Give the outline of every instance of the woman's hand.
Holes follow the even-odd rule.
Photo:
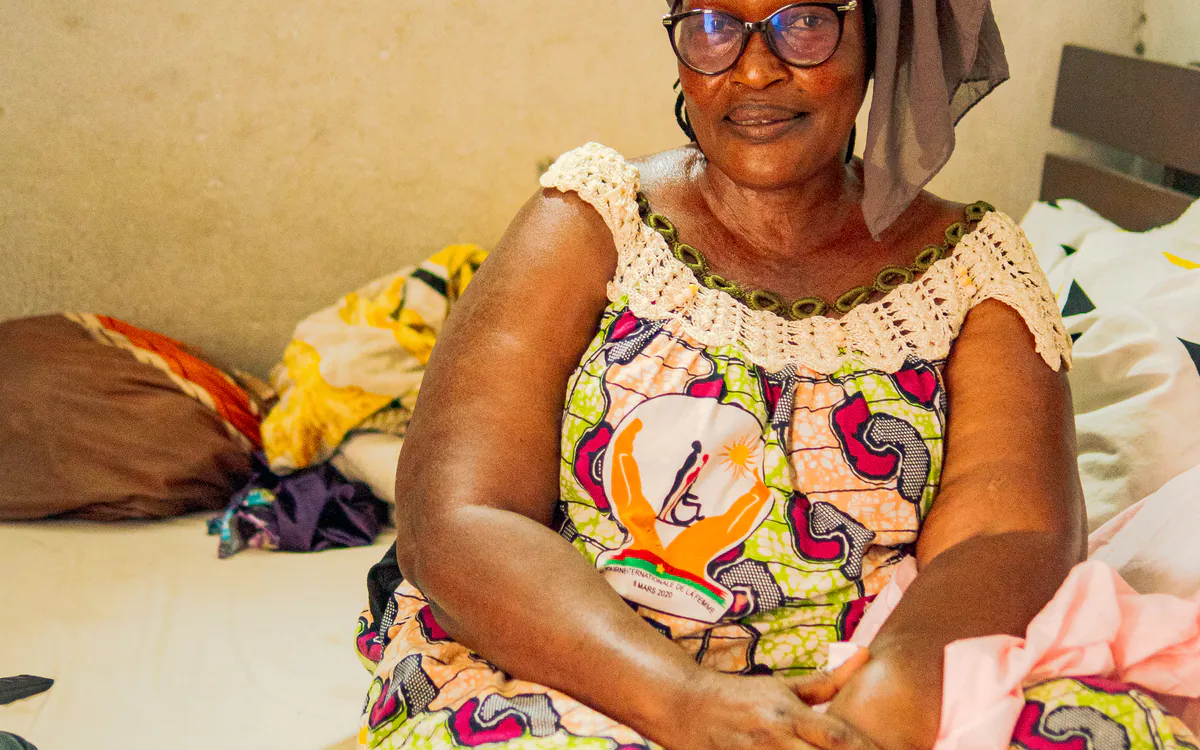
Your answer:
[[[843,686],[828,707],[828,713],[847,722],[872,739],[880,750],[929,750],[935,743],[939,726],[943,662],[941,657],[942,645],[919,638],[908,638],[875,656]]]
[[[811,707],[831,700],[850,676],[866,659],[866,650],[833,673],[821,673],[803,678],[747,677],[707,671],[696,682],[676,716],[676,726],[663,738],[669,750],[728,750],[748,748],[760,750],[876,750],[875,746],[866,736],[844,720],[815,711]]]

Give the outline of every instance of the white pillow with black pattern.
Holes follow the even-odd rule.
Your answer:
[[[1104,230],[1117,230],[1117,226],[1080,202],[1071,199],[1047,202],[1038,202],[1033,205],[1022,220],[1021,225],[1029,240],[1040,264],[1047,273],[1069,256],[1075,253],[1085,237],[1094,232]]]
[[[1063,201],[1056,207],[1038,203],[1026,218],[1025,228],[1057,294],[1067,327],[1075,343],[1073,368],[1070,377],[1075,405],[1080,467],[1091,530],[1154,491],[1178,474],[1200,463],[1200,202],[1173,224],[1141,234],[1122,231],[1078,203]]]

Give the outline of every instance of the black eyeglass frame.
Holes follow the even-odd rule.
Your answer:
[[[849,0],[844,3],[801,2],[785,5],[760,22],[748,22],[724,12],[707,9],[697,9],[681,13],[664,15],[662,21],[677,59],[687,68],[701,75],[713,76],[722,74],[734,68],[743,56],[753,34],[761,33],[770,51],[778,58],[792,67],[807,68],[819,66],[830,59],[837,51],[843,38],[845,17],[847,13],[859,8],[859,0]],[[828,56],[818,62],[799,64],[789,61],[781,54],[768,31],[769,23],[779,14],[798,7],[819,7],[832,10],[838,18],[838,39]],[[697,68],[684,59],[678,48],[673,28],[684,19],[693,16],[718,13],[742,24],[741,44],[737,54],[729,65],[720,70],[711,72]]]

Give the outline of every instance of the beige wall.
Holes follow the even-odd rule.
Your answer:
[[[537,161],[593,138],[635,155],[680,143],[672,114],[673,61],[658,22],[659,0],[489,0],[363,0],[300,4],[271,0],[11,0],[0,7],[0,319],[62,309],[103,311],[184,339],[261,373],[277,358],[295,321],[357,285],[455,240],[492,244],[518,206],[535,189]],[[996,0],[996,12],[1009,45],[1014,79],[968,116],[960,130],[960,151],[933,188],[957,199],[988,198],[1018,216],[1035,197],[1049,134],[1050,103],[1061,43],[1072,41],[1117,51],[1131,49],[1140,0]]]
[[[1146,24],[1144,39],[1146,46],[1146,58],[1183,65],[1200,64],[1200,0],[1145,0]]]
[[[961,201],[985,199],[1020,218],[1039,194],[1043,157],[1048,150],[1069,154],[1091,151],[1072,137],[1052,131],[1050,124],[1062,45],[1071,43],[1123,54],[1133,54],[1141,0],[992,0],[995,14],[1006,44],[1012,78],[968,114],[957,129],[958,144],[954,158],[931,186],[934,191]]]

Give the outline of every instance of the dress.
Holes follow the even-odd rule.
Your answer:
[[[1031,330],[1039,353],[1055,369],[1069,365],[1070,345],[1052,294],[1018,225],[994,211],[918,279],[836,320],[821,317],[792,321],[744,306],[723,292],[703,286],[638,213],[639,173],[612,149],[590,144],[563,155],[542,178],[542,185],[576,193],[599,211],[615,237],[619,260],[599,329],[569,383],[562,424],[559,531],[646,620],[709,668],[740,674],[802,674],[824,664],[830,642],[847,640],[898,564],[912,554],[921,521],[938,495],[947,414],[941,370],[969,309],[987,298],[1002,300],[1018,312]],[[554,690],[508,677],[446,637],[417,589],[394,577],[372,580],[372,604],[359,620],[358,648],[375,675],[361,719],[360,748],[581,748],[609,750],[656,747],[637,733]],[[1059,680],[1034,688],[1052,725],[1039,713],[1025,722],[1031,748],[1090,733],[1098,713],[1060,710],[1087,704],[1123,718],[1112,725],[1137,747],[1169,746],[1181,724],[1149,720],[1148,698],[1113,683]]]

